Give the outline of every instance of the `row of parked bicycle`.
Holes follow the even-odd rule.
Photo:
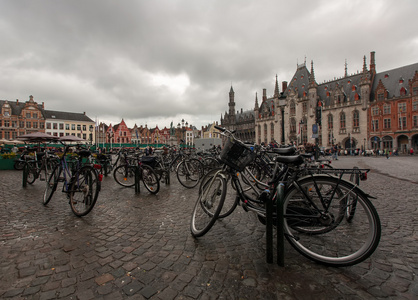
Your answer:
[[[169,147],[150,156],[134,150],[120,149],[116,155],[100,154],[92,154],[89,149],[78,148],[75,156],[69,155],[71,145],[65,145],[63,154],[58,157],[50,152],[37,153],[29,160],[23,160],[24,172],[24,179],[28,183],[32,183],[38,178],[44,178],[46,183],[43,201],[45,205],[50,201],[59,183],[63,182],[62,191],[67,194],[71,208],[77,216],[87,215],[93,208],[101,188],[102,177],[112,174],[116,182],[122,186],[131,187],[141,181],[149,192],[155,194],[159,192],[161,183],[170,184],[170,175],[175,174],[181,184],[187,188],[198,187],[198,193],[191,217],[190,228],[192,235],[197,238],[205,235],[217,223],[227,217],[240,205],[246,212],[255,212],[259,221],[265,224],[269,205],[273,206],[273,219],[277,225],[280,217],[286,239],[299,252],[308,258],[320,263],[333,266],[347,266],[359,263],[369,257],[377,248],[381,233],[381,226],[378,214],[370,199],[374,198],[359,187],[360,181],[367,179],[368,170],[355,168],[343,169],[333,168],[329,159],[314,160],[312,154],[300,154],[295,147],[271,148],[256,145],[246,144],[235,137],[233,132],[217,126],[218,130],[226,137],[226,143],[221,152],[212,152],[201,153]],[[283,215],[277,213],[279,207],[282,207]],[[279,187],[283,187],[283,195],[280,196]]]

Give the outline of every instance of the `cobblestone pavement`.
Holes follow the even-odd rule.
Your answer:
[[[89,215],[79,218],[73,215],[64,195],[58,190],[47,207],[42,205],[43,182],[37,181],[34,185],[22,188],[20,171],[0,171],[0,298],[7,299],[244,299],[417,299],[418,243],[417,225],[418,157],[376,158],[342,157],[331,163],[336,167],[351,167],[355,165],[372,169],[366,181],[360,183],[363,190],[378,198],[373,200],[382,221],[382,238],[378,248],[371,258],[355,266],[342,268],[325,267],[305,259],[285,242],[285,267],[266,263],[265,250],[265,228],[253,214],[244,212],[240,207],[229,217],[216,223],[212,230],[202,238],[194,239],[189,232],[190,217],[197,191],[184,189],[174,177],[170,186],[163,185],[158,195],[149,195],[144,187],[136,196],[133,189],[119,187],[111,177],[104,178],[102,190],[95,208]]]

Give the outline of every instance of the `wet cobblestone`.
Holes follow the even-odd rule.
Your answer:
[[[149,195],[143,187],[137,196],[132,189],[119,187],[111,177],[104,178],[103,185],[97,204],[90,214],[81,218],[74,216],[64,195],[58,190],[47,207],[42,205],[43,181],[22,188],[20,171],[0,171],[0,298],[9,299],[223,299],[418,299],[418,282],[416,274],[418,269],[417,199],[418,185],[418,157],[369,158],[353,157],[341,157],[333,163],[334,167],[358,167],[371,169],[367,181],[361,182],[361,187],[376,198],[373,202],[380,216],[382,224],[382,238],[378,248],[371,258],[355,266],[343,268],[330,268],[319,265],[304,258],[285,242],[285,267],[266,263],[265,250],[265,229],[253,214],[247,213],[239,207],[231,216],[215,224],[211,231],[202,238],[194,239],[189,232],[189,222],[197,191],[184,189],[174,177],[170,186],[163,185],[158,195]]]

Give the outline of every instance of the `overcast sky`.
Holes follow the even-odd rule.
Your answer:
[[[318,84],[344,75],[344,64],[347,59],[349,75],[362,69],[364,54],[369,65],[370,51],[376,51],[376,69],[380,72],[418,62],[418,1],[366,0],[329,1],[229,0],[189,0],[59,1],[0,0],[0,99],[27,101],[31,94],[38,103],[45,102],[45,109],[85,113],[91,118],[114,124],[124,119],[130,128],[133,124],[164,127],[179,123],[182,118],[199,128],[219,119],[228,109],[229,91],[232,84],[235,94],[236,109],[253,109],[256,92],[261,97],[263,88],[267,88],[267,94],[272,96],[277,73],[281,89],[281,82],[291,80],[297,66],[306,60],[309,71],[312,59]]]

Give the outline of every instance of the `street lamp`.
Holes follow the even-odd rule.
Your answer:
[[[92,132],[93,134],[93,127],[91,124],[89,128],[90,134],[90,144],[92,145],[93,136]]]

